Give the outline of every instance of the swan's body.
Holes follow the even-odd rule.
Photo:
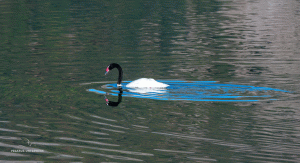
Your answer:
[[[151,78],[142,78],[135,80],[130,83],[126,85],[126,87],[133,88],[147,88],[151,87],[156,88],[164,88],[169,86],[169,85],[159,82],[158,82],[155,80]]]
[[[135,80],[130,83],[126,85],[126,87],[133,88],[164,88],[169,86],[169,85],[159,82],[158,82],[151,78],[143,78]],[[106,71],[105,75],[106,74],[111,70],[115,68],[117,68],[119,72],[119,75],[117,83],[118,86],[121,86],[122,79],[123,73],[122,69],[120,65],[115,63],[111,63],[107,68]]]

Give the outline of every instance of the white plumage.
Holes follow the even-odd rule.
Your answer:
[[[133,88],[164,88],[169,86],[169,85],[159,82],[158,82],[151,78],[142,78],[135,80],[130,83],[126,85],[126,87]]]

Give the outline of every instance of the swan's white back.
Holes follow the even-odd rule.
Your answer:
[[[133,88],[164,88],[169,86],[169,85],[159,82],[158,82],[151,78],[142,78],[135,80],[130,83],[126,85],[126,87]]]

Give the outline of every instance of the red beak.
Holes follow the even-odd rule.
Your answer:
[[[109,67],[107,67],[105,75],[109,72]]]

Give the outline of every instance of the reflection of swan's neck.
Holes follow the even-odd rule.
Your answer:
[[[109,101],[106,97],[105,95],[106,104],[109,106],[115,107],[119,105],[121,103],[122,99],[122,94],[123,92],[121,87],[119,90],[118,98],[118,102]]]

